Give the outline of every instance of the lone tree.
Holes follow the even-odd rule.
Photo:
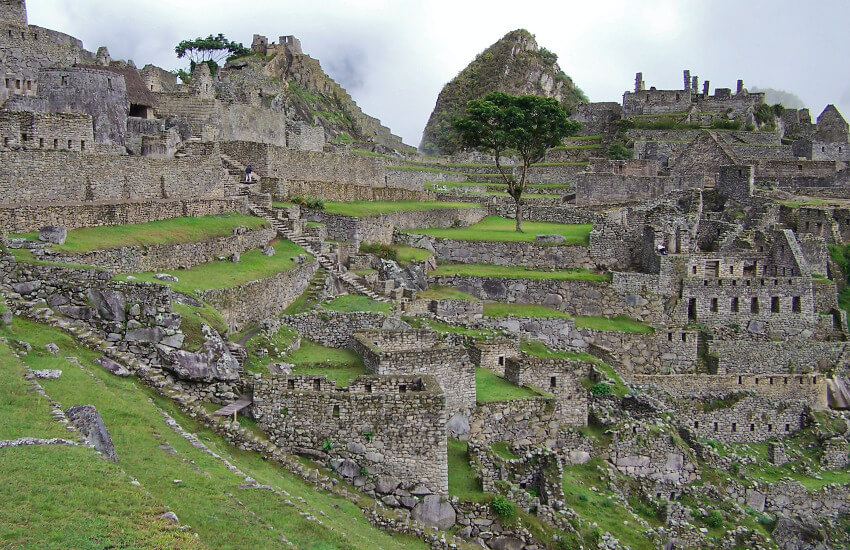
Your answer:
[[[516,206],[516,231],[522,232],[522,208],[521,197],[526,185],[528,168],[543,158],[547,149],[559,145],[564,138],[575,134],[581,127],[580,123],[568,120],[566,113],[557,100],[533,95],[514,96],[501,92],[490,92],[481,99],[468,101],[466,107],[466,115],[452,119],[452,125],[459,134],[464,147],[487,151],[495,157],[496,167],[507,185],[509,195],[514,199]],[[500,155],[508,151],[515,153],[522,161],[518,180],[513,169],[508,170],[501,165]]]
[[[214,75],[221,61],[228,58],[245,56],[250,53],[250,49],[246,48],[243,44],[228,40],[221,32],[216,36],[210,35],[206,38],[199,37],[193,40],[184,40],[175,47],[175,52],[180,59],[187,57],[190,61],[190,72],[194,71],[195,67],[201,63],[208,63],[210,70]]]

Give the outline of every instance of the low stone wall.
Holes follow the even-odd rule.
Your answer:
[[[418,376],[360,376],[346,388],[337,388],[323,376],[284,376],[266,375],[254,381],[253,412],[261,429],[279,446],[295,450],[302,448],[337,459],[336,470],[348,479],[365,475],[392,476],[406,491],[422,485],[431,493],[445,495],[448,491],[447,440],[444,396],[434,378]]]
[[[393,242],[393,233],[396,228],[402,230],[423,227],[447,228],[456,225],[472,225],[482,220],[487,214],[485,210],[480,208],[467,208],[463,209],[440,209],[390,213],[374,216],[360,218],[317,211],[302,212],[302,218],[308,221],[317,221],[326,225],[329,239],[337,241],[348,242],[358,245],[364,242],[372,242],[389,244]]]
[[[518,338],[509,339],[507,338],[500,338],[498,339],[477,340],[469,347],[469,355],[474,365],[490,369],[503,377],[506,363],[508,357],[514,357],[519,355],[520,351],[520,344]]]
[[[611,443],[609,459],[618,471],[631,477],[639,479],[644,478],[656,484],[656,490],[660,490],[659,485],[667,485],[666,490],[675,489],[682,485],[691,483],[696,480],[697,465],[693,462],[687,452],[677,446],[670,436],[669,432],[651,432],[641,425],[636,428],[637,432],[625,431],[619,432]]]
[[[556,406],[554,398],[539,397],[497,402],[480,403],[471,415],[469,439],[485,444],[489,444],[500,441],[509,441],[521,445],[543,445],[549,448],[557,446],[559,425],[556,413]]]
[[[765,374],[785,374],[815,372],[823,372],[835,366],[840,370],[850,365],[850,357],[846,354],[850,351],[846,342],[819,342],[808,340],[792,340],[784,342],[739,340],[709,341],[709,353],[718,357],[718,372]]]
[[[173,269],[185,269],[212,261],[221,256],[228,256],[234,253],[241,253],[251,249],[264,247],[278,235],[275,229],[267,228],[242,234],[220,237],[212,240],[143,247],[133,246],[99,250],[77,254],[61,254],[61,262],[103,267],[122,272],[140,272]]]
[[[428,237],[438,259],[449,262],[491,264],[503,266],[521,266],[533,268],[580,268],[595,269],[596,265],[590,257],[589,247],[580,245],[544,245],[533,242],[505,242],[467,241]],[[407,235],[403,242],[418,242],[422,236],[414,235]]]
[[[775,403],[781,401],[800,401],[808,404],[816,409],[827,409],[827,393],[826,376],[814,374],[765,375],[746,374],[734,375],[705,375],[693,374],[671,375],[630,375],[630,382],[639,385],[654,385],[675,398],[692,398],[709,399],[717,396],[746,391],[753,392],[759,396],[770,399]],[[620,373],[629,377],[628,373]]]
[[[290,179],[283,184],[279,184],[270,189],[277,198],[284,199],[298,196],[322,199],[326,201],[350,202],[355,201],[396,201],[419,200],[434,200],[434,193],[426,190],[417,190],[395,187],[378,187],[352,184],[343,182],[321,182]]]
[[[227,288],[203,290],[197,296],[219,310],[231,331],[237,331],[250,323],[257,323],[277,316],[303,293],[318,268],[318,262],[314,260],[289,270],[270,277]]]
[[[575,316],[608,316],[627,315],[640,321],[651,321],[662,318],[663,304],[660,300],[656,300],[637,294],[621,294],[615,290],[611,283],[595,281],[546,279],[542,280],[477,277],[449,275],[445,276],[429,276],[429,285],[438,285],[452,287],[483,300],[530,304],[542,304],[568,313]]]
[[[244,213],[248,211],[245,197],[232,197],[220,199],[192,199],[109,202],[92,202],[14,205],[0,205],[0,226],[10,232],[25,232],[36,231],[47,225],[64,225],[68,230],[87,227],[133,224],[187,216],[202,216],[237,212]]]
[[[799,482],[787,479],[783,479],[777,482],[769,484],[765,493],[758,493],[758,500],[764,499],[764,509],[774,514],[792,516],[800,515],[807,516],[837,518],[841,515],[850,513],[850,492],[846,485],[828,485],[817,490],[810,491]]]
[[[269,323],[274,324],[284,324],[294,329],[306,338],[321,345],[334,348],[346,348],[352,345],[354,333],[358,331],[381,328],[387,319],[386,315],[379,313],[362,312],[348,313],[319,310],[292,316],[286,315]]]

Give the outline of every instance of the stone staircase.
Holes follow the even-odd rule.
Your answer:
[[[263,218],[270,223],[280,236],[297,244],[315,257],[321,267],[344,282],[349,288],[376,301],[387,303],[391,301],[379,295],[368,288],[363,278],[340,266],[320,249],[316,247],[313,241],[301,235],[297,234],[279,220],[265,207],[256,202],[253,198],[249,196],[249,209],[255,215]]]
[[[231,177],[231,181],[226,187],[225,194],[232,195],[247,196],[253,192],[256,193],[260,192],[260,183],[261,177],[254,171],[255,182],[251,183],[245,183],[244,178],[246,166],[233,158],[223,153],[219,154],[225,169]]]

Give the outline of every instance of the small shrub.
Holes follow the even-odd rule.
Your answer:
[[[325,206],[324,200],[317,198],[307,198],[305,202],[306,206],[309,208],[317,210],[324,210]]]
[[[374,439],[375,435],[374,432],[364,432],[363,435],[365,439],[369,442],[370,442]]]
[[[721,514],[718,510],[712,510],[707,514],[705,518],[705,522],[709,527],[714,528],[720,528],[723,524],[723,518]]]
[[[360,253],[366,253],[373,254],[385,260],[397,260],[397,250],[389,245],[381,243],[363,243],[360,247]]]
[[[755,131],[756,127],[754,124],[747,124],[745,127],[746,131],[753,132],[751,131]]]
[[[302,196],[298,195],[300,196],[295,196],[290,198],[290,200],[293,204],[297,205],[302,206],[306,205],[306,199]]]
[[[599,382],[590,387],[589,391],[595,395],[608,395],[614,393],[611,387],[608,383],[604,382]]]
[[[607,158],[614,160],[626,160],[632,158],[632,151],[620,143],[612,143],[609,147],[606,153]]]
[[[714,129],[737,130],[741,129],[742,125],[741,121],[720,119],[716,119],[711,122],[711,128]]]
[[[327,452],[328,451],[332,450],[334,448],[334,444],[333,441],[328,439],[329,440],[325,440],[322,444],[322,449]]]
[[[501,495],[497,495],[491,503],[491,507],[495,514],[501,518],[506,519],[513,518],[515,514],[514,504],[505,497]]]

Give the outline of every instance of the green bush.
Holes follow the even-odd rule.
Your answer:
[[[325,204],[323,200],[318,198],[314,198],[299,196],[290,197],[290,201],[294,204],[304,207],[312,209],[320,210],[324,210]]]
[[[398,254],[396,249],[389,245],[381,243],[362,243],[360,247],[360,252],[363,253],[373,254],[385,260],[397,260]]]
[[[709,527],[714,528],[720,528],[723,524],[723,518],[721,514],[718,510],[712,510],[707,514],[705,518],[705,522]]]
[[[606,154],[607,158],[615,160],[626,160],[632,158],[633,152],[621,143],[615,143],[617,142],[611,144],[607,150]]]
[[[605,382],[599,382],[590,387],[589,391],[595,395],[605,395],[612,394],[613,390],[609,384]]]
[[[742,125],[741,121],[736,120],[716,119],[711,122],[711,128],[714,129],[737,130],[741,129]]]
[[[514,517],[515,513],[515,509],[514,504],[505,497],[501,495],[497,495],[491,503],[491,507],[496,515],[503,519],[509,519]]]

